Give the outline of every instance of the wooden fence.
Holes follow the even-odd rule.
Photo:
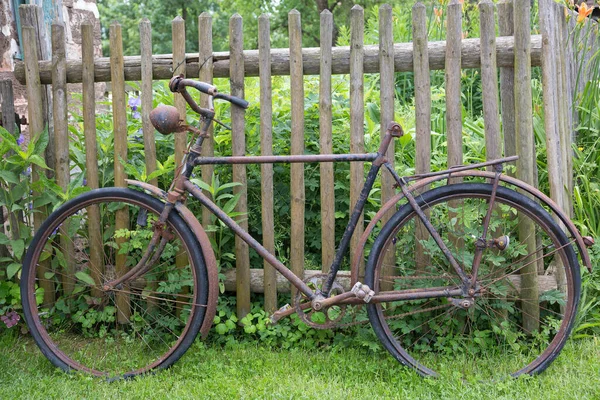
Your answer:
[[[213,53],[212,18],[207,12],[199,16],[199,53],[185,53],[185,21],[179,17],[172,21],[173,54],[152,56],[151,27],[148,20],[140,22],[141,56],[123,57],[120,24],[110,25],[110,58],[93,58],[92,25],[82,24],[83,59],[66,59],[64,49],[64,29],[60,24],[52,27],[52,60],[39,60],[36,27],[23,26],[25,57],[14,72],[20,82],[27,82],[30,132],[40,132],[46,124],[39,100],[46,85],[52,85],[53,132],[57,151],[55,167],[57,181],[65,188],[69,178],[69,158],[60,152],[68,148],[66,89],[66,83],[82,83],[87,165],[87,184],[93,188],[98,186],[96,147],[94,82],[111,81],[115,144],[115,186],[125,186],[125,174],[116,154],[127,160],[127,141],[125,81],[141,81],[143,131],[148,174],[156,168],[154,133],[148,117],[152,102],[152,79],[169,79],[176,73],[208,82],[217,77],[230,77],[232,95],[244,97],[244,77],[260,76],[261,155],[272,154],[272,104],[271,81],[273,75],[289,75],[291,80],[291,154],[302,154],[304,150],[304,99],[303,76],[319,74],[320,80],[320,149],[322,153],[332,153],[332,74],[349,74],[351,152],[364,152],[364,73],[380,73],[381,133],[394,116],[394,72],[414,71],[416,119],[416,174],[430,171],[431,137],[431,97],[430,70],[445,69],[448,166],[462,164],[461,69],[476,68],[481,70],[487,158],[520,155],[516,176],[535,185],[536,172],[532,111],[531,67],[542,66],[546,133],[551,197],[568,210],[571,188],[571,133],[567,79],[569,68],[563,43],[566,34],[564,10],[551,0],[539,0],[541,35],[530,35],[530,1],[501,0],[496,7],[490,0],[480,2],[481,39],[462,39],[462,6],[458,0],[451,0],[446,11],[447,40],[428,42],[426,7],[418,2],[413,8],[413,43],[394,43],[392,35],[392,8],[386,4],[379,9],[379,46],[364,45],[364,11],[359,5],[352,8],[350,20],[351,36],[349,47],[332,47],[333,16],[326,10],[321,15],[321,48],[302,48],[301,16],[296,10],[289,13],[289,49],[270,49],[269,17],[264,15],[258,19],[258,50],[243,50],[242,17],[234,14],[229,24],[230,52]],[[227,272],[226,288],[237,292],[238,315],[243,316],[249,311],[251,290],[264,291],[266,310],[275,310],[277,291],[287,288],[269,264],[262,269],[250,269],[248,246],[238,238],[235,246],[236,270]],[[310,275],[321,271],[304,271],[304,219],[305,197],[303,164],[292,164],[291,169],[291,234],[290,267],[295,273]],[[325,162],[320,167],[323,272],[327,270],[334,257],[335,215],[333,196],[333,167]],[[273,166],[264,164],[261,168],[263,245],[274,253]],[[246,154],[243,110],[232,107],[232,154]],[[364,178],[363,165],[352,164],[350,180],[351,208],[356,201]],[[382,203],[394,194],[391,176],[382,176]],[[236,211],[247,212],[246,186],[235,188],[240,197]],[[238,165],[233,168],[233,181],[246,183],[246,166]],[[185,145],[185,136],[175,134],[177,162],[181,160]],[[209,182],[213,171],[211,165],[202,168],[202,178]],[[175,105],[185,115],[185,102],[177,95]],[[212,155],[214,151],[210,140],[203,148],[204,155]],[[21,6],[23,14],[40,12],[33,6]],[[363,231],[362,219],[352,242],[352,248]],[[496,37],[496,17],[500,36]]]

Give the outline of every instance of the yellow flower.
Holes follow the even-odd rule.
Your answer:
[[[583,151],[583,147],[578,147],[579,152],[580,151]]]
[[[593,7],[588,7],[586,3],[582,2],[578,7],[578,10],[577,23],[581,23],[582,22],[592,13],[593,9]]]
[[[439,24],[441,22],[441,18],[443,14],[443,10],[440,8],[434,7],[435,23]]]

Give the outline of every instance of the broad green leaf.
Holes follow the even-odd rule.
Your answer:
[[[75,277],[80,280],[92,286],[95,286],[95,282],[93,278],[90,275],[83,271],[80,271],[75,273]]]
[[[12,263],[7,266],[7,278],[10,279],[20,270],[21,266],[21,264],[17,263]]]
[[[16,259],[21,259],[22,256],[24,252],[24,247],[25,245],[24,240],[20,239],[16,240],[12,240],[10,241],[10,245],[12,249],[14,255]]]
[[[17,184],[20,182],[18,176],[14,173],[10,171],[4,170],[0,170],[0,179],[4,180],[6,183]]]
[[[36,154],[32,154],[28,159],[31,163],[36,165],[40,167],[45,169],[49,169],[45,162],[43,158]]]

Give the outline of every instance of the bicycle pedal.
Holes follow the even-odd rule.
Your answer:
[[[269,323],[273,325],[277,324],[280,319],[288,313],[291,308],[290,304],[286,304],[280,308],[270,316],[269,321]]]
[[[362,282],[356,282],[356,283],[351,290],[351,291],[357,298],[361,299],[366,303],[368,303],[372,298],[375,294],[373,290],[371,290],[369,286],[361,283]]]

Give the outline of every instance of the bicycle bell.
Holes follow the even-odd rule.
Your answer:
[[[185,128],[182,123],[180,115],[176,107],[164,105],[160,105],[150,112],[150,120],[155,129],[162,134],[166,135],[185,130]]]

